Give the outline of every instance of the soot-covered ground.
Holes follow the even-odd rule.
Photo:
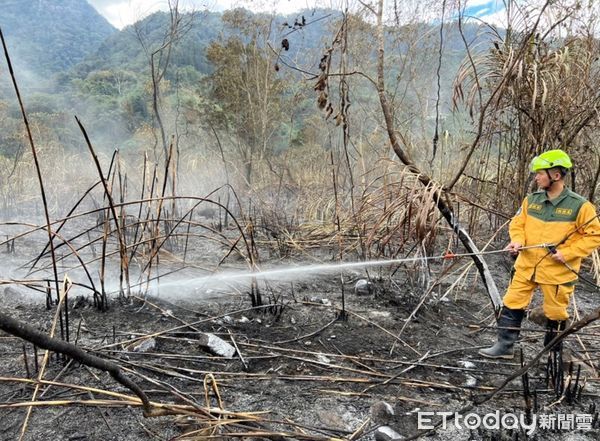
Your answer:
[[[142,299],[133,295],[127,299],[113,299],[107,312],[97,312],[89,298],[71,298],[69,305],[70,336],[80,347],[120,364],[134,381],[140,384],[153,402],[206,405],[232,412],[260,412],[257,423],[224,424],[210,432],[213,436],[259,438],[283,439],[274,432],[286,432],[289,438],[326,439],[374,439],[377,427],[388,426],[404,438],[418,433],[418,417],[424,425],[439,418],[422,412],[453,412],[485,397],[541,350],[542,327],[525,321],[521,342],[524,360],[500,361],[484,360],[477,356],[477,348],[488,345],[494,338],[492,307],[475,273],[459,278],[461,263],[433,262],[427,272],[416,266],[371,269],[372,293],[356,294],[356,281],[367,276],[364,270],[309,275],[295,280],[258,281],[264,308],[251,308],[247,287],[224,285],[193,295],[177,295],[178,289]],[[598,382],[600,331],[597,322],[566,342],[564,387],[554,388],[547,379],[547,355],[528,371],[528,395],[524,391],[524,379],[520,375],[493,398],[462,413],[480,415],[524,415],[528,407],[538,423],[527,439],[525,429],[476,428],[476,417],[471,417],[470,426],[459,418],[423,437],[435,440],[500,439],[598,440]],[[106,396],[101,390],[133,395],[105,372],[51,357],[43,378],[63,385],[42,385],[25,429],[24,440],[169,440],[190,433],[187,439],[204,439],[206,418],[201,412],[145,418],[139,406],[123,404],[118,397]],[[23,380],[37,378],[44,352],[16,337],[1,332],[0,440],[18,440],[27,411],[24,404],[33,398],[35,384]],[[28,296],[22,287],[7,284],[1,293],[2,311],[39,329],[49,331],[56,309],[47,310],[42,298]],[[203,333],[212,333],[238,349],[231,359],[212,354],[201,342]],[[598,306],[598,295],[582,285],[577,290],[576,305],[579,312],[589,311]],[[508,278],[505,261],[498,257],[492,264],[500,289],[505,288]],[[567,359],[579,360],[569,378]],[[554,421],[555,430],[544,429],[542,421]],[[342,311],[342,289],[346,306]]]

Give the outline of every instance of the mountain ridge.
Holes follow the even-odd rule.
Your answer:
[[[11,55],[11,59],[15,69],[26,82],[44,81],[51,75],[68,69],[82,61],[99,47],[102,42],[117,30],[85,0],[36,0],[32,1],[10,0],[1,0],[0,24]]]

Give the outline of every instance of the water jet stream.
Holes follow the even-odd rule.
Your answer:
[[[306,275],[313,275],[348,269],[373,267],[374,266],[385,266],[413,262],[424,262],[432,260],[447,260],[464,257],[469,257],[476,254],[481,255],[503,253],[508,251],[504,249],[483,251],[477,253],[464,253],[458,254],[448,253],[441,255],[365,261],[324,264],[318,264],[278,267],[254,272],[249,270],[241,271],[225,271],[198,277],[191,277],[175,280],[160,279],[160,283],[150,283],[150,291],[165,293],[173,289],[204,289],[251,280],[252,278],[291,281],[300,279]],[[547,243],[522,247],[525,249],[547,247]],[[185,294],[181,291],[173,294]]]

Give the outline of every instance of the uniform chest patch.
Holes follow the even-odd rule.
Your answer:
[[[542,207],[543,208],[541,204],[533,203],[532,203],[528,205],[528,210],[539,212],[542,211]]]
[[[555,210],[555,214],[561,216],[569,216],[573,214],[573,210],[569,208],[556,208]]]

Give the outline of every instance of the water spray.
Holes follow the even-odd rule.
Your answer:
[[[476,255],[487,255],[505,253],[509,251],[505,249],[484,251],[476,253],[456,253],[447,252],[441,255],[392,259],[386,259],[365,261],[324,264],[316,264],[280,267],[255,272],[249,271],[225,271],[204,276],[190,278],[186,280],[160,281],[160,289],[177,288],[208,288],[212,286],[244,281],[255,278],[260,279],[293,280],[304,274],[314,274],[351,269],[393,265],[414,262],[421,262],[437,260],[448,260]],[[550,244],[542,244],[523,247],[519,250],[541,248],[550,248]]]

